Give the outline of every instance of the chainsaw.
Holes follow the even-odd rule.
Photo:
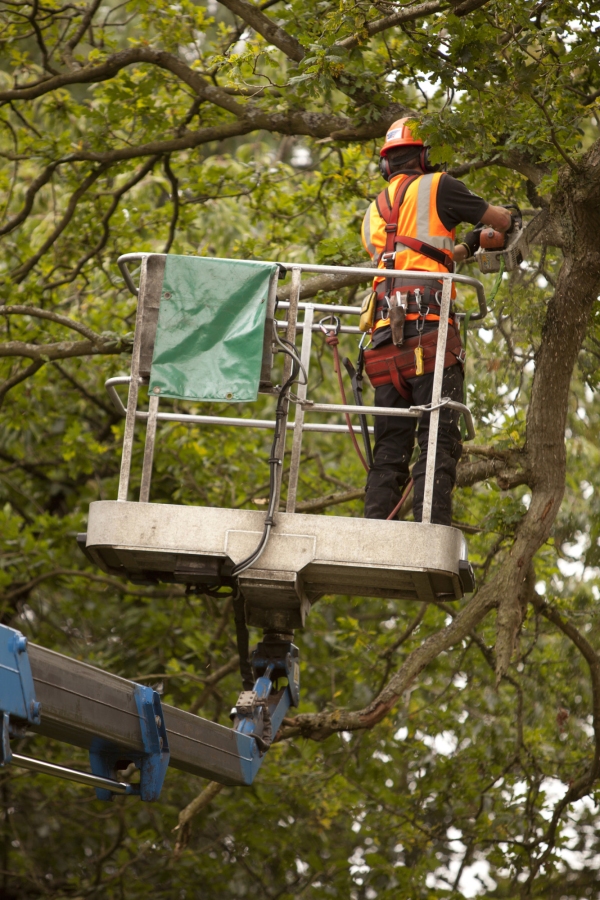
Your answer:
[[[512,227],[508,233],[502,233],[489,226],[482,226],[480,233],[480,246],[474,255],[481,272],[485,274],[499,272],[503,261],[503,267],[505,271],[510,271],[516,268],[527,258],[529,247],[522,220],[522,213],[517,205],[508,205],[504,208],[516,211],[511,213],[512,221]]]

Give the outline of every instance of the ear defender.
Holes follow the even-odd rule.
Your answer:
[[[379,169],[380,173],[385,180],[389,181],[391,174],[390,166],[387,157],[384,155],[379,157]]]
[[[419,158],[421,167],[424,173],[428,174],[442,171],[446,171],[446,163],[433,165],[430,161],[430,149],[427,145],[421,152]]]
[[[446,170],[446,166],[438,164],[433,166],[430,162],[430,147],[423,147],[419,154],[419,164],[421,169],[424,174],[428,174]],[[382,177],[389,182],[392,174],[389,160],[385,154],[379,157],[379,170]]]

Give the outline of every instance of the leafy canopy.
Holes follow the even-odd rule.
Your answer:
[[[2,620],[42,644],[125,676],[160,685],[167,701],[226,724],[239,680],[231,609],[226,600],[184,594],[177,586],[135,587],[92,569],[74,547],[91,500],[116,498],[123,425],[103,390],[105,379],[128,371],[136,307],[115,266],[119,254],[134,250],[340,264],[365,261],[358,234],[364,209],[383,186],[376,167],[379,143],[393,119],[412,113],[437,159],[490,202],[519,202],[535,236],[530,260],[503,280],[486,325],[468,333],[468,399],[477,424],[477,447],[464,446],[453,515],[467,536],[480,588],[473,598],[451,605],[350,597],[325,598],[317,604],[299,641],[303,663],[302,708],[283,730],[252,790],[226,789],[189,825],[174,834],[178,813],[203,786],[171,770],[159,804],[97,803],[82,788],[9,769],[2,776],[2,894],[6,897],[193,897],[209,897],[424,898],[461,896],[582,898],[597,895],[600,676],[596,654],[600,516],[598,467],[599,231],[598,2],[433,0],[423,3],[244,0],[75,4],[5,0],[0,7],[0,270],[3,309],[0,348],[0,581]],[[161,427],[152,488],[152,501],[260,508],[267,494],[268,436],[172,425]],[[360,516],[363,473],[345,439],[306,435],[298,508],[316,513]],[[19,751],[85,766],[84,751],[27,737]],[[315,341],[314,397],[336,399],[328,348]],[[321,301],[358,303],[365,285],[326,291],[316,283],[311,292]],[[133,490],[138,490],[142,444],[135,442]],[[260,417],[273,411],[263,396],[252,411]],[[356,342],[349,336],[341,349],[353,357]],[[461,294],[462,308],[475,308],[473,296]]]

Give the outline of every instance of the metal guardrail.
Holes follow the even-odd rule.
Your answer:
[[[157,420],[165,422],[176,422],[184,424],[214,425],[271,430],[275,428],[275,420],[220,416],[157,412]],[[116,412],[125,418],[128,412],[116,389],[117,385],[129,384],[132,376],[116,376],[105,381],[105,387]],[[338,425],[330,423],[305,423],[303,431],[312,432],[348,434],[348,429],[346,425]],[[136,409],[136,420],[147,421],[149,412]],[[289,431],[294,431],[294,422],[287,422],[286,426]],[[354,433],[360,436],[360,429],[353,425]],[[140,378],[140,384],[146,383],[147,379]],[[368,432],[373,433],[374,429],[370,427]]]
[[[305,417],[312,414],[379,415],[418,418],[425,413],[430,414],[430,422],[422,522],[431,522],[435,462],[440,410],[445,406],[459,411],[465,419],[468,441],[475,437],[472,415],[465,405],[442,397],[442,384],[453,281],[471,287],[476,291],[480,312],[470,315],[470,321],[482,320],[487,313],[484,288],[477,279],[461,275],[408,270],[402,272],[403,276],[442,282],[438,339],[431,404],[403,409],[384,407],[363,407],[307,402],[307,385],[298,385],[294,423],[288,422],[286,408],[286,429],[293,432],[286,512],[295,512],[303,432],[348,433],[346,426],[327,423],[305,422]],[[146,420],[147,428],[139,502],[148,502],[157,425],[158,421],[239,427],[275,428],[275,421],[230,417],[158,412],[159,397],[150,396],[148,412],[138,410],[140,345],[140,311],[143,304],[139,304],[132,360],[131,376],[118,376],[107,381],[106,386],[115,408],[126,417],[123,453],[118,500],[127,500],[135,421]],[[297,333],[302,333],[301,362],[308,376],[313,332],[321,330],[314,320],[314,312],[325,312],[339,316],[361,316],[359,307],[299,302],[302,273],[334,274],[339,273],[362,275],[365,281],[375,278],[389,279],[398,278],[398,270],[277,263],[282,268],[292,273],[292,282],[289,301],[276,302],[277,278],[272,277],[267,304],[267,319],[274,319],[276,329],[285,329],[287,340],[294,345]],[[128,288],[134,295],[143,297],[145,262],[153,254],[131,253],[120,256],[118,263]],[[127,264],[134,261],[141,262],[140,290],[136,287]],[[130,381],[127,407],[122,403],[114,386]],[[356,326],[343,325],[340,330],[344,333],[360,334]],[[283,321],[275,319],[275,310],[287,310],[287,319]],[[298,322],[298,312],[304,313],[303,321]],[[288,375],[285,362],[283,383]],[[281,472],[277,492],[281,489]],[[353,430],[357,435],[360,431],[353,426]]]
[[[393,270],[377,269],[373,267],[348,267],[311,264],[277,262],[284,271],[291,271],[295,268],[307,273],[318,274],[334,274],[343,273],[348,274],[363,275],[365,282],[376,278],[393,278],[398,277],[398,270]],[[470,315],[470,321],[476,321],[485,318],[488,312],[483,285],[476,279],[466,275],[452,274],[452,281],[472,288],[476,291],[480,312]],[[137,296],[138,292],[127,266],[127,262],[140,261],[153,254],[145,253],[128,253],[119,257],[117,262],[126,283],[131,293]],[[402,270],[403,276],[422,278],[428,274],[420,270]],[[315,311],[331,312],[331,306],[324,304],[314,304]],[[357,307],[338,307],[335,311],[340,315],[340,311],[358,313]],[[289,301],[280,301],[278,307],[282,309],[289,308]],[[432,273],[432,277],[438,278],[439,273]],[[298,309],[302,308],[304,304],[298,303]],[[465,314],[458,313],[459,318]]]

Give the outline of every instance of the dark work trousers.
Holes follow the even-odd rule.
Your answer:
[[[369,471],[367,481],[364,514],[366,518],[386,519],[400,499],[404,487],[409,479],[409,464],[413,452],[416,429],[420,454],[413,468],[414,488],[414,521],[421,521],[422,514],[430,415],[426,413],[419,419],[405,417],[375,416],[374,468]],[[452,515],[451,495],[456,479],[456,468],[462,452],[458,412],[442,408],[440,413],[431,522],[451,526]],[[434,372],[407,380],[412,391],[412,401],[406,401],[391,384],[383,385],[375,389],[375,405],[401,408],[431,403]],[[442,396],[463,402],[463,371],[459,364],[444,369]]]

